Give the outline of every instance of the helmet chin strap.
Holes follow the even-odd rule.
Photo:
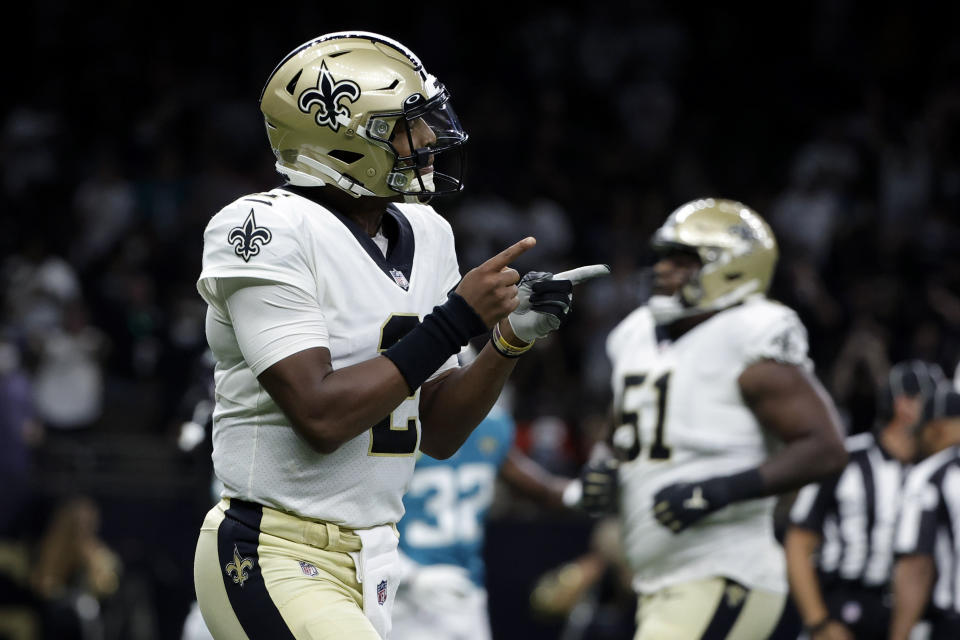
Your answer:
[[[405,203],[416,204],[423,204],[429,201],[432,197],[432,193],[435,189],[433,172],[420,175],[418,180],[415,178],[411,183],[411,191],[403,194],[403,199]],[[421,179],[425,189],[421,191],[420,184]]]

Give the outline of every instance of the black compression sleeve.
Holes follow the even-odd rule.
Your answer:
[[[474,310],[459,294],[451,292],[444,304],[436,306],[421,322],[394,345],[382,353],[394,363],[406,381],[412,393],[424,383],[450,356],[458,353],[472,337],[485,333],[488,329]]]

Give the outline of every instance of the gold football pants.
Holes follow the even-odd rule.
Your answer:
[[[194,573],[197,600],[207,626],[216,640],[379,640],[379,635],[364,614],[362,590],[351,553],[360,551],[361,543],[358,534],[331,524],[306,520],[250,502],[225,499],[209,511],[202,526],[196,551]]]
[[[779,620],[787,595],[755,589],[749,589],[730,579],[716,577],[672,586],[653,593],[640,596],[637,613],[637,632],[633,640],[765,640],[772,634]]]

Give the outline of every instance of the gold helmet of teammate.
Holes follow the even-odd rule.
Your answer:
[[[290,183],[302,186],[332,185],[354,196],[396,197],[399,193],[413,199],[461,190],[463,182],[463,145],[467,138],[449,102],[449,93],[437,79],[426,72],[417,56],[402,44],[379,34],[358,31],[331,33],[305,43],[288,54],[270,74],[259,100],[277,169]],[[415,148],[412,131],[423,124],[431,128],[435,140],[429,147]],[[394,144],[396,136],[406,136],[408,154],[401,155]]]
[[[763,295],[768,291],[778,256],[777,242],[769,225],[751,208],[737,201],[717,198],[705,198],[688,202],[673,211],[652,238],[653,248],[660,253],[677,250],[695,254],[702,265],[695,275],[673,296],[651,296],[650,306],[659,323],[666,324],[675,319],[727,308],[753,295]]]

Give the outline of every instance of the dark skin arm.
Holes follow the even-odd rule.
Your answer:
[[[827,606],[823,599],[811,557],[819,546],[823,537],[817,532],[802,527],[790,526],[787,531],[784,544],[790,590],[804,625],[809,626],[818,622],[828,615]]]
[[[474,429],[487,415],[499,397],[503,387],[518,360],[502,357],[488,342],[469,365],[452,370],[422,386],[420,401],[420,416],[422,429],[420,448],[423,452],[437,459],[446,459],[455,453]],[[504,337],[517,345],[521,342],[511,334],[507,337],[508,322],[504,320],[499,324]]]
[[[822,537],[818,532],[798,526],[790,526],[787,531],[784,546],[786,558],[790,592],[797,606],[803,625],[808,627],[818,624],[828,617],[829,613],[821,591],[814,565],[811,561],[811,557],[822,541]],[[840,621],[832,620],[812,635],[812,640],[853,640],[853,636],[849,629]]]
[[[921,619],[927,606],[936,575],[936,570],[933,558],[928,555],[917,554],[904,556],[898,559],[894,567],[893,582],[893,607],[889,640],[907,640],[914,625]]]
[[[747,367],[739,378],[741,393],[745,401],[763,427],[779,437],[785,446],[768,458],[759,468],[765,495],[781,494],[841,472],[847,461],[847,455],[841,436],[840,420],[832,401],[817,379],[800,367],[769,360],[762,360]]]
[[[407,383],[391,360],[381,356],[338,370],[333,370],[329,349],[311,348],[289,356],[271,366],[258,377],[261,384],[287,416],[297,433],[320,453],[331,453],[387,416],[411,394]],[[421,391],[422,451],[436,457],[449,457],[491,409],[516,361],[501,357],[488,345],[473,363],[423,385]],[[466,274],[456,289],[489,328],[507,317],[516,307],[518,273],[507,265],[535,244],[534,238],[526,238]],[[500,326],[505,338],[519,344],[505,320]],[[448,428],[455,433],[436,433]]]
[[[555,476],[514,446],[508,453],[507,457],[500,469],[500,475],[509,485],[520,493],[542,504],[555,508],[562,508],[562,493],[572,479]]]
[[[325,348],[312,348],[294,354],[272,365],[259,376],[260,383],[285,414],[298,434],[319,453],[330,454],[344,443],[368,429],[393,411],[410,394],[406,382],[392,362],[384,357],[378,357],[335,371],[332,366],[330,352]]]

